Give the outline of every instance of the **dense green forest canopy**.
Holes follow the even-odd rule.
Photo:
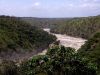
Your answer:
[[[79,49],[78,52],[75,52],[75,49],[68,47],[67,48],[63,46],[57,45],[53,45],[52,47],[48,48],[48,50],[46,54],[47,55],[41,55],[33,56],[32,59],[27,60],[23,61],[20,65],[19,63],[20,66],[16,65],[17,64],[11,61],[5,61],[3,60],[1,64],[0,62],[0,74],[3,75],[7,74],[11,75],[9,74],[16,75],[100,75],[100,64],[99,66],[100,58],[100,32],[98,32],[94,34],[86,43],[86,44],[83,45],[82,48]]]
[[[64,34],[76,37],[81,37],[87,39],[94,33],[98,30],[100,30],[100,16],[91,16],[89,17],[83,17],[69,18],[41,18],[27,17],[21,17],[21,19],[31,24],[32,25],[36,26],[40,28],[50,28],[51,30],[51,32],[55,33]]]
[[[76,52],[75,53],[75,49],[68,47],[67,48],[63,46],[57,45],[51,46],[53,47],[48,48],[46,55],[41,55],[33,56],[32,59],[26,60],[20,63],[16,63],[12,61],[2,60],[2,63],[0,59],[0,75],[100,75],[100,52],[100,16],[94,16],[96,17],[80,18],[76,18],[61,22],[61,25],[57,24],[54,25],[51,29],[52,32],[65,34],[65,32],[69,35],[81,37],[85,38],[89,38],[83,46]],[[31,25],[30,24],[23,21],[19,18],[6,16],[0,16],[0,51],[2,54],[2,51],[11,51],[24,50],[24,51],[33,49],[44,48],[48,47],[49,44],[56,40],[55,36],[49,34],[41,29]],[[61,31],[59,32],[59,30],[61,27]],[[54,31],[55,29],[58,30],[58,31]],[[62,30],[65,30],[63,33]],[[52,30],[53,27],[53,32]],[[69,33],[68,31],[69,29]]]
[[[21,65],[21,67],[20,67],[22,75],[96,75],[96,65],[90,62],[91,61],[86,62],[88,61],[84,58],[80,57],[81,56],[77,54],[74,49],[67,47],[69,48],[62,47],[64,46],[59,46],[55,45],[55,46],[49,49],[48,50],[47,54],[42,56],[36,56],[31,59],[31,60],[23,62]]]
[[[99,31],[91,37],[79,50],[78,53],[82,55],[82,56],[87,58],[92,61],[92,62],[97,64],[98,66],[98,71],[100,75],[100,31]]]
[[[59,24],[54,26],[51,28],[51,32],[56,33],[65,34],[76,37],[81,37],[87,39],[91,37],[93,33],[94,33],[99,30],[100,30],[100,16],[94,16],[92,17],[88,17],[78,18],[74,18],[70,20],[67,20],[66,22],[59,25]]]
[[[68,47],[66,48],[62,46],[55,45],[48,49],[48,51],[46,55],[40,56],[36,56],[31,59],[31,60],[23,62],[21,65],[20,70],[21,68],[21,73],[25,75],[32,75],[30,74],[35,75],[100,75],[100,64],[99,66],[100,58],[100,33],[99,31],[95,33],[86,43],[86,44],[83,45],[78,51],[79,52],[74,52],[76,51],[72,48]]]
[[[0,16],[0,52],[5,52],[9,51],[7,52],[12,51],[17,51],[22,52],[20,51],[24,51],[28,50],[26,51],[38,49],[43,49],[47,47],[49,47],[47,46],[56,40],[56,37],[50,34],[49,34],[46,32],[34,26],[31,26],[30,24],[23,21],[19,18],[15,17],[5,16]]]
[[[28,17],[20,17],[21,19],[31,24],[32,25],[33,25],[40,28],[51,28],[55,26],[56,25],[61,25],[68,20],[72,19],[70,18],[42,18]]]
[[[90,62],[92,61],[87,61],[87,58],[79,57],[81,56],[77,53],[76,53],[74,49],[69,47],[67,48],[66,48],[63,46],[54,45],[53,47],[52,45],[52,47],[48,49],[48,51],[46,55],[41,55],[33,56],[33,58],[29,60],[26,60],[24,61],[20,64],[19,65],[13,62],[14,61],[9,61],[3,60],[0,64],[0,75],[96,75],[97,66],[93,63]]]

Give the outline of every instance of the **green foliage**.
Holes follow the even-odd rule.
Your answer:
[[[56,33],[65,34],[70,35],[76,37],[81,37],[86,39],[91,37],[92,34],[99,30],[100,30],[100,16],[96,16],[92,17],[88,17],[78,18],[73,18],[69,20],[66,20],[66,22],[64,22],[61,24],[58,23],[58,24],[51,28],[51,32]]]
[[[21,19],[29,23],[34,26],[41,28],[49,28],[53,27],[58,24],[63,24],[65,21],[71,19],[69,18],[42,18],[28,17],[21,17]]]
[[[2,60],[4,61],[0,61],[0,75],[19,75],[17,66],[16,66],[14,62],[10,61]]]
[[[27,51],[35,49],[41,49],[39,48],[43,49],[47,47],[48,47],[48,45],[52,43],[52,42],[56,40],[55,36],[54,36],[50,34],[49,34],[41,29],[38,28],[34,26],[32,26],[29,24],[23,21],[19,18],[6,16],[0,16],[0,53],[1,51],[6,52],[11,50],[13,51],[17,51],[21,52],[20,50],[24,51],[29,50]]]
[[[44,72],[43,69],[45,67],[44,64],[41,64],[48,61],[48,60],[47,56],[34,56],[31,60],[27,61],[25,61],[22,63],[20,68],[21,70],[22,75],[34,75]]]
[[[86,38],[91,38],[77,51],[79,52],[75,52],[75,49],[69,47],[65,48],[66,47],[62,46],[55,45],[48,49],[48,51],[46,55],[42,55],[34,56],[32,59],[24,61],[19,65],[21,66],[15,65],[15,63],[11,61],[5,61],[1,62],[0,60],[0,75],[100,75],[100,64],[99,66],[100,58],[100,20],[100,16],[94,16],[96,17],[80,18],[76,18],[67,20],[61,21],[59,23],[57,19],[55,22],[49,23],[53,24],[55,23],[51,30],[52,32],[66,34],[68,35],[81,37]],[[19,18],[12,17],[6,16],[0,16],[0,50],[1,54],[3,50],[3,52],[21,51],[20,50],[24,51],[28,50],[28,51],[34,48],[34,49],[38,49],[42,48],[43,49],[47,47],[48,47],[49,44],[56,40],[55,36],[52,35],[47,33],[40,29],[25,22],[24,22]],[[92,37],[90,36],[94,33],[96,34],[92,36]],[[48,19],[46,22],[48,23]],[[96,33],[94,32],[99,31]]]
[[[85,43],[79,51],[79,53],[83,54],[82,55],[93,59],[93,62],[95,58],[96,59],[98,59],[99,60],[100,58],[99,54],[100,56],[100,32],[98,32],[86,42],[86,45]],[[91,59],[90,58],[90,60],[91,60]],[[95,60],[96,61],[98,60]],[[99,62],[99,61],[98,61],[98,62]]]
[[[94,34],[82,47],[78,52],[80,53],[78,54],[80,54],[84,57],[89,59],[90,60],[94,63],[96,63],[98,67],[98,71],[100,72],[100,32],[98,32]],[[98,74],[99,75],[100,73]]]
[[[36,56],[34,57],[30,60],[22,63],[21,65],[21,69],[22,75],[96,75],[96,71],[95,71],[97,67],[96,66],[96,65],[91,63],[85,59],[81,58],[80,55],[76,54],[74,49],[67,47],[69,48],[62,47],[64,46],[59,46],[55,45],[55,46],[49,49],[46,55],[42,56]]]

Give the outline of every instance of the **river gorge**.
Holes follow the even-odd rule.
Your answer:
[[[42,29],[50,34],[54,35],[58,38],[56,39],[59,40],[61,45],[65,46],[66,47],[71,47],[76,49],[76,51],[86,42],[84,41],[88,41],[86,39],[78,38],[66,35],[59,34],[51,33],[49,28],[43,28],[45,29]],[[40,52],[39,55],[44,55],[47,51],[48,50],[44,50],[41,54]]]

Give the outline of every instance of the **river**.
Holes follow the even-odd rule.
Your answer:
[[[57,40],[59,40],[61,45],[64,45],[66,47],[71,47],[76,49],[77,50],[84,44],[86,40],[81,38],[72,37],[67,35],[58,34],[50,33],[50,29],[48,28],[46,28],[42,30],[46,31],[51,34],[55,35],[57,38]]]
[[[85,42],[86,41],[88,40],[80,38],[73,37],[66,35],[59,34],[51,33],[50,33],[50,29],[48,28],[46,28],[44,29],[42,29],[50,34],[54,35],[58,38],[56,39],[59,40],[61,45],[65,46],[66,47],[71,47],[76,49],[76,52]],[[45,50],[41,53],[38,54],[40,55],[44,55],[45,54],[47,50]]]
[[[46,28],[42,30],[44,30],[44,31],[48,32],[48,33],[56,36],[57,38],[57,40],[59,40],[61,45],[65,46],[66,47],[71,47],[76,49],[76,51],[84,44],[86,40],[81,38],[77,38],[65,35],[60,34],[50,33],[50,29]],[[20,62],[27,59],[31,59],[34,55],[45,55],[47,51],[47,49],[43,50],[42,49],[42,53],[41,50],[34,50],[31,52],[21,53],[17,53],[13,52],[12,55],[9,56],[9,55],[4,56],[3,59],[5,59],[9,60],[7,59],[15,61]],[[39,54],[39,52],[40,52],[40,53]]]

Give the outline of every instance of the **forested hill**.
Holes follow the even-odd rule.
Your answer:
[[[74,18],[66,21],[66,22],[59,25],[59,24],[51,28],[51,32],[55,33],[66,34],[72,36],[81,37],[86,39],[90,37],[91,37],[92,34],[99,30],[100,30],[100,16],[94,16],[92,17],[88,17],[78,18]]]
[[[56,33],[65,34],[76,37],[81,37],[87,39],[90,37],[91,37],[92,34],[98,30],[100,30],[100,16],[92,16],[90,17],[83,17],[69,18],[41,18],[27,17],[20,17],[21,19],[31,24],[32,25],[36,26],[40,28],[50,28],[51,30],[51,32]]]
[[[52,35],[51,35],[44,31],[34,26],[32,26],[29,24],[21,20],[20,19],[20,18],[13,17],[7,16],[0,16],[0,55],[2,55],[2,52],[9,53],[16,52],[20,52],[18,53],[23,52],[25,52],[30,50],[34,50],[41,49],[41,50],[46,48],[50,44],[56,40],[56,37]]]
[[[95,36],[94,34],[93,37],[90,38],[81,48],[78,52],[79,52],[79,55],[80,53],[83,57],[87,58],[94,63],[96,63],[98,68],[98,75],[100,75],[100,32],[99,30],[96,34],[95,32]]]
[[[32,25],[36,26],[40,28],[50,28],[54,26],[59,24],[63,24],[63,23],[67,21],[65,20],[70,20],[72,18],[42,18],[28,17],[20,17],[21,19],[31,24]]]

